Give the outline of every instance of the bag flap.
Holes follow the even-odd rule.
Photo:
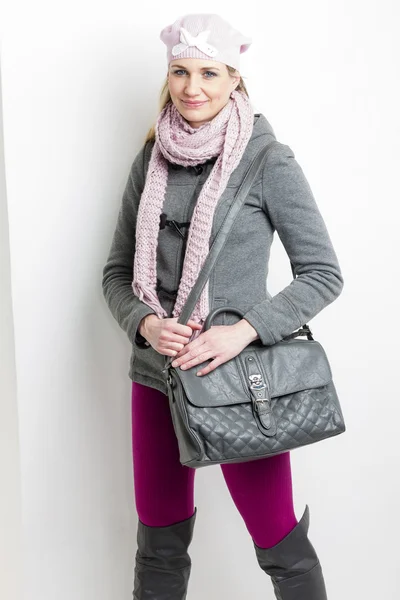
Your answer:
[[[262,368],[262,375],[269,389],[272,398],[298,392],[302,390],[321,387],[328,384],[332,379],[331,369],[325,352],[320,343],[315,340],[305,340],[293,338],[286,341],[282,341],[270,346],[248,346],[237,356],[222,364],[206,375],[197,376],[196,372],[208,365],[210,361],[205,361],[189,369],[171,368],[171,373],[177,376],[181,382],[188,400],[193,404],[200,407],[213,407],[237,404],[251,401],[251,395],[248,386],[245,364],[246,356],[255,355]]]

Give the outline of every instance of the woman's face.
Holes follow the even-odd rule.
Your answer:
[[[212,60],[186,58],[171,61],[168,71],[168,86],[172,101],[180,113],[189,123],[193,128],[197,128],[214,118],[227,103],[231,93],[240,82],[240,75],[231,76],[228,71],[227,66],[223,63]],[[185,102],[200,103],[191,105]]]

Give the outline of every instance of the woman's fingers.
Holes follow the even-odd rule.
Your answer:
[[[201,363],[209,359],[209,358],[213,358],[213,353],[210,349],[200,352],[192,358],[188,360],[186,356],[184,357],[182,356],[174,360],[171,364],[174,367],[181,365],[183,363],[181,367],[184,370]]]
[[[192,328],[198,330],[198,329],[202,329],[203,325],[192,320],[189,320],[188,323]]]

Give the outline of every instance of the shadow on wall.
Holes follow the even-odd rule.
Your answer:
[[[0,455],[1,490],[0,497],[0,597],[10,600],[20,600],[22,596],[22,557],[20,537],[21,529],[21,500],[19,454],[18,417],[13,318],[12,305],[9,236],[8,216],[5,171],[5,160],[3,126],[2,79],[0,70],[0,246],[0,278],[1,282],[0,293]]]

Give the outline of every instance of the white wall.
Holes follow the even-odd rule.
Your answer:
[[[1,392],[2,484],[0,524],[4,530],[2,553],[10,563],[5,599],[19,598],[17,578],[28,600],[106,600],[131,597],[137,516],[133,500],[130,410],[129,343],[106,308],[101,289],[101,278],[129,168],[157,109],[157,95],[166,70],[165,47],[159,39],[159,30],[187,11],[187,3],[140,5],[120,1],[104,3],[8,3],[2,32],[2,93],[3,107],[6,205],[1,203],[2,258],[1,339],[2,365]],[[314,1],[260,4],[253,0],[235,10],[229,2],[205,2],[200,11],[218,12],[255,41],[241,61],[255,111],[265,113],[280,141],[290,144],[312,187],[336,249],[345,279],[343,295],[310,323],[315,336],[327,350],[348,427],[345,435],[292,452],[296,512],[299,519],[307,502],[311,511],[310,535],[323,564],[330,600],[392,598],[396,597],[398,480],[399,452],[395,437],[398,418],[396,369],[399,365],[396,328],[398,257],[395,203],[398,199],[399,115],[397,16],[394,2]],[[218,466],[196,472],[196,503],[199,511],[191,553],[193,558],[190,599],[273,598],[272,587],[256,563],[252,543],[226,489]],[[290,281],[291,272],[287,257],[277,237],[272,256],[270,288],[274,294]],[[15,535],[21,525],[23,562]],[[23,500],[19,516],[19,485]]]

